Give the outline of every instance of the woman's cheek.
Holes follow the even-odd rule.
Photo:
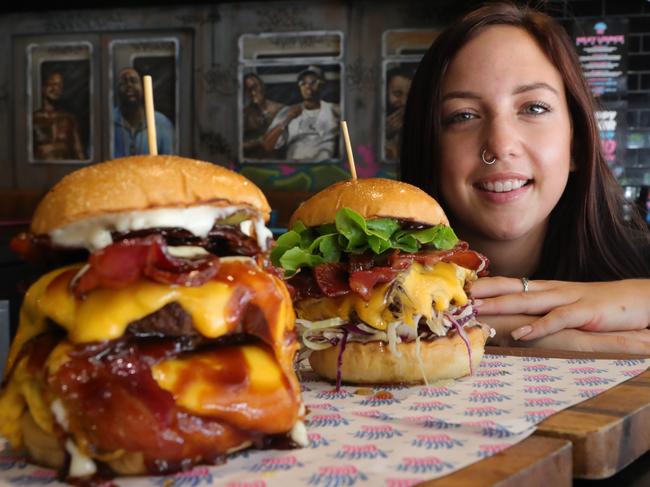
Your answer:
[[[560,120],[555,123],[546,124],[543,126],[534,126],[528,129],[524,139],[528,142],[528,146],[534,153],[535,159],[540,166],[554,168],[568,171],[570,166],[571,150],[570,124],[564,120]]]

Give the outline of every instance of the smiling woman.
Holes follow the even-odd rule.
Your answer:
[[[475,10],[448,27],[435,41],[421,62],[413,81],[405,114],[401,163],[402,180],[422,187],[441,202],[459,236],[491,259],[491,273],[518,279],[488,278],[475,283],[472,292],[480,300],[481,314],[499,330],[501,336],[539,340],[530,343],[557,348],[628,349],[650,352],[650,247],[650,237],[646,226],[635,214],[631,222],[623,218],[621,189],[608,169],[600,150],[594,105],[573,46],[563,28],[546,14],[500,1]],[[519,277],[532,276],[526,294]]]
[[[571,123],[563,88],[562,77],[526,31],[510,25],[498,25],[481,32],[461,48],[448,67],[442,86],[440,161],[441,194],[453,214],[461,223],[461,231],[469,239],[480,242],[494,254],[491,242],[498,242],[498,250],[504,251],[504,241],[516,246],[527,258],[527,268],[521,270],[525,275],[534,271],[535,261],[541,253],[542,241],[539,237],[545,230],[549,215],[566,187],[571,159]],[[514,263],[510,260],[498,264],[497,273],[520,275],[520,269],[508,269]],[[478,154],[487,153],[494,163],[487,165],[478,160]],[[518,45],[508,57],[502,54],[509,44]]]

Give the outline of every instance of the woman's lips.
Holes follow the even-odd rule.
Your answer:
[[[520,176],[504,176],[500,177],[494,177],[482,179],[474,184],[474,188],[478,190],[480,195],[492,202],[497,203],[506,203],[520,198],[529,190],[532,185],[533,180],[527,179]]]

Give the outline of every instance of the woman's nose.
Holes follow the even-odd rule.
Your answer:
[[[515,124],[506,116],[501,115],[488,118],[485,128],[484,141],[484,148],[498,159],[504,160],[518,155],[519,149],[518,136]]]

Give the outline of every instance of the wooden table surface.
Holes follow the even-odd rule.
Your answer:
[[[538,424],[534,437],[546,437],[570,441],[572,445],[573,467],[573,477],[587,479],[605,479],[617,473],[650,450],[650,369],[645,372],[598,395],[559,412]],[[629,359],[645,358],[637,355],[579,352],[552,351],[526,348],[512,348],[486,347],[486,353],[522,356],[538,356],[560,358]]]
[[[493,486],[504,487],[545,487],[549,486],[558,487],[572,486],[572,450],[571,443],[567,440],[537,436],[530,436],[519,443],[490,457],[444,477],[418,484],[418,487],[489,487]]]
[[[643,486],[642,481],[650,476],[650,466],[635,465],[621,472],[628,465],[641,456],[648,457],[650,449],[650,369],[645,372],[596,396],[557,413],[539,424],[535,433],[523,441],[495,455],[442,478],[419,484],[424,487],[450,486],[497,487],[559,487],[575,485],[573,478],[592,479],[603,479],[619,473],[611,479],[616,482],[625,477],[625,485]],[[534,356],[561,358],[627,359],[649,358],[636,355],[555,351],[528,348],[486,347],[486,353],[495,355]],[[622,485],[603,480],[594,482],[593,486],[612,487]],[[588,480],[577,481],[580,486],[592,486]]]

